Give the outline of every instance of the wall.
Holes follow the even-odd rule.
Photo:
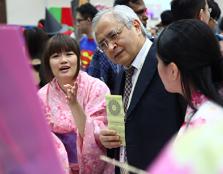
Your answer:
[[[46,5],[49,7],[53,6],[58,7],[63,7],[61,6],[66,7],[70,7],[71,0],[46,0]]]
[[[90,0],[91,3],[95,5],[104,5],[110,7],[114,6],[113,5],[113,2],[115,1],[111,0]]]
[[[39,19],[44,17],[44,13],[45,1],[43,0],[6,0],[7,19],[7,23],[10,24],[29,25],[35,25]]]
[[[70,6],[70,4],[71,0],[6,0],[7,12],[7,20],[8,24],[30,25],[36,25],[37,21],[45,16],[45,7],[55,6],[62,7]],[[112,6],[114,0],[90,0],[91,3],[95,5],[102,4],[100,5]],[[152,2],[156,2],[157,3],[159,1],[163,3],[164,2],[163,0],[144,0],[148,7],[150,6]],[[223,14],[223,0],[216,0],[220,6],[222,10],[222,16]],[[164,6],[164,8],[168,7],[165,2]],[[167,2],[171,0],[164,0]],[[153,8],[157,8],[155,7],[153,6]]]
[[[71,0],[6,0],[6,4],[7,8],[6,7],[7,13],[7,23],[9,24],[28,25],[36,25],[38,20],[45,17],[45,7],[49,7],[53,6],[58,7],[70,7],[70,4]],[[110,6],[112,6],[113,0],[91,0],[90,2],[94,4],[100,4]]]
[[[215,0],[218,4],[220,6],[222,13],[222,17],[223,15],[223,0]]]

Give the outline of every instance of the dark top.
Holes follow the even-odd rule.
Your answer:
[[[183,122],[186,108],[186,106],[179,95],[175,94],[168,93],[165,89],[158,74],[157,68],[156,49],[155,43],[150,48],[149,53],[148,53],[139,76],[137,81],[129,107],[127,111],[127,117],[125,125],[126,146],[127,152],[128,163],[138,168],[145,170],[159,153],[163,147],[174,134],[178,131],[181,126]],[[123,94],[124,88],[125,75],[123,71],[119,74],[119,78],[117,79],[116,94]],[[108,150],[108,156],[112,157],[119,158],[119,148],[115,149]],[[119,173],[119,171],[116,167],[116,173]]]

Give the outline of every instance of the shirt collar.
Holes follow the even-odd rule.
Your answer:
[[[132,63],[131,65],[137,69],[138,70],[140,70],[142,67],[148,53],[152,44],[152,43],[147,37],[146,40],[143,45],[143,46]]]

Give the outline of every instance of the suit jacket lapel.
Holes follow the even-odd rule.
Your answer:
[[[130,104],[130,105],[127,112],[127,120],[129,115],[130,114],[139,101],[143,94],[146,89],[149,86],[152,79],[156,71],[157,67],[156,52],[156,48],[155,44],[153,44],[150,49],[148,53],[143,66],[140,73],[134,90]]]

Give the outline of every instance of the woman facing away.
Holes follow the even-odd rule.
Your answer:
[[[209,27],[204,23],[200,21],[192,19],[188,19],[186,20],[181,20],[172,24],[162,32],[157,41],[157,48],[158,70],[162,81],[167,91],[180,94],[185,98],[188,103],[188,107],[185,117],[185,122],[182,126],[176,138],[174,138],[148,171],[151,174],[165,174],[169,173],[174,174],[178,173],[183,174],[195,174],[218,173],[223,172],[223,154],[221,148],[214,146],[215,144],[223,145],[222,136],[220,136],[219,130],[223,131],[223,128],[212,129],[216,123],[223,125],[223,101],[222,94],[223,70],[222,59],[219,45],[215,36]]]
[[[105,102],[105,95],[110,93],[108,87],[101,81],[88,75],[84,72],[80,71],[80,52],[79,47],[76,41],[67,35],[57,34],[51,38],[48,42],[45,50],[43,62],[49,82],[39,90],[39,95],[43,104],[45,113],[50,127],[52,131],[63,143],[66,151],[59,147],[57,141],[56,146],[59,152],[65,156],[67,154],[71,171],[69,172],[85,174],[113,173],[113,168],[99,159],[100,155],[105,154],[105,149],[100,144],[98,140],[98,131],[107,124]],[[63,162],[63,166],[67,166],[66,158]]]

